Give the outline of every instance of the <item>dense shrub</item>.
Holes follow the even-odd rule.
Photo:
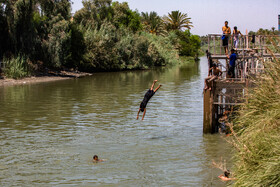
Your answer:
[[[149,41],[152,47],[150,53],[152,54],[154,65],[159,66],[170,64],[179,63],[179,55],[178,50],[175,49],[176,43],[175,39],[173,38],[174,36],[172,33],[169,35],[165,37],[166,36],[158,36],[151,34],[146,33],[142,33],[142,35],[146,37]]]
[[[258,80],[255,88],[251,90],[248,96],[248,102],[240,109],[239,114],[234,126],[237,136],[234,142],[238,151],[236,156],[235,173],[237,180],[235,186],[280,186],[280,135],[280,75],[280,60],[278,59],[270,63],[266,62],[266,74]]]
[[[177,31],[176,33],[180,41],[179,42],[180,45],[179,50],[180,55],[185,56],[192,56],[194,57],[199,55],[200,44],[201,42],[199,36],[195,35],[192,35],[189,30],[184,31],[186,32]]]
[[[18,79],[23,77],[30,76],[31,74],[30,68],[29,65],[29,60],[26,56],[22,55],[18,55],[16,58],[6,59],[4,59],[4,64],[5,62],[6,66],[4,70],[4,72],[6,76],[11,78]]]
[[[84,58],[83,69],[91,69],[92,71],[96,71],[130,69],[138,69],[145,68],[153,66],[161,66],[176,61],[176,55],[178,58],[178,55],[174,49],[168,38],[160,37],[151,34],[145,33],[141,33],[135,34],[131,31],[126,28],[122,27],[118,29],[113,25],[106,22],[102,24],[100,29],[94,29],[88,28],[85,33],[85,40],[86,52]]]

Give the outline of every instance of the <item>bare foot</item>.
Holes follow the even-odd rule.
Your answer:
[[[159,80],[154,80],[154,84],[155,83]]]

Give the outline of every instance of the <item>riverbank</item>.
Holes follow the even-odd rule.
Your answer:
[[[47,72],[49,73],[27,77],[21,79],[17,79],[7,78],[4,76],[0,76],[0,86],[12,86],[17,85],[32,84],[36,83],[49,82],[63,80],[74,78],[78,78],[92,75],[93,74],[89,73],[74,71],[60,71],[58,72],[52,71]]]
[[[92,73],[88,73],[84,72],[76,71],[65,70],[61,71],[47,70],[47,72],[38,72],[34,75],[30,77],[26,77],[18,79],[8,78],[3,74],[0,73],[0,87],[3,86],[8,86],[19,85],[36,83],[45,82],[57,81],[62,80],[74,78],[79,78],[92,75]],[[187,56],[189,57],[180,57],[180,64],[190,63],[194,63],[198,61],[193,57]],[[146,69],[141,69],[144,70],[148,70]],[[123,71],[127,71],[125,70],[120,70]],[[137,70],[139,69],[135,69],[133,70]]]

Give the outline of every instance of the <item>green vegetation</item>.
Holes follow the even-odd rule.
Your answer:
[[[145,31],[152,34],[161,35],[165,35],[167,33],[164,27],[163,21],[162,20],[160,16],[155,12],[146,13],[142,12],[141,15],[141,22],[143,23],[143,27]]]
[[[181,56],[190,56],[197,57],[199,53],[200,45],[200,40],[199,36],[195,35],[193,35],[188,31],[190,30],[186,30],[185,32],[176,31],[176,33],[179,39],[180,49],[179,47],[179,52]]]
[[[271,30],[267,29],[260,28],[257,32],[251,31],[247,34],[251,35],[279,35],[280,33],[277,29],[276,31],[274,27],[272,27]]]
[[[164,16],[163,19],[164,22],[166,26],[167,30],[181,30],[182,28],[191,29],[191,27],[193,27],[192,23],[187,15],[188,14],[184,14],[178,11],[173,11],[170,13],[168,13],[168,16]]]
[[[6,63],[7,68],[5,69],[5,73],[7,77],[17,79],[31,75],[30,74],[30,67],[28,63],[29,59],[25,56],[19,56],[16,58],[6,59],[7,65]]]
[[[266,62],[266,72],[262,78],[256,82],[257,86],[254,90],[249,90],[248,98],[248,102],[240,109],[238,117],[234,124],[234,130],[236,134],[234,141],[234,144],[237,150],[235,169],[234,173],[237,180],[234,185],[247,187],[252,186],[280,186],[280,135],[280,75],[280,60],[276,59],[272,62]]]
[[[38,71],[46,68],[59,70],[65,68],[74,69],[88,72],[103,71],[115,71],[127,69],[140,69],[149,68],[153,66],[162,66],[174,63],[179,62],[179,56],[189,56],[196,57],[200,46],[200,41],[198,36],[192,35],[189,30],[192,27],[189,16],[178,11],[173,11],[163,18],[159,17],[156,12],[146,13],[139,13],[130,9],[127,3],[113,2],[110,0],[83,0],[83,8],[76,12],[73,18],[71,15],[71,0],[61,0],[57,1],[49,0],[10,0],[8,1],[0,1],[0,59],[10,64],[6,68],[19,68],[17,71],[13,70],[5,70],[11,77],[11,72],[17,72],[27,71],[21,56],[23,56],[29,59],[30,67],[37,67],[28,70],[27,74],[15,75],[18,77],[29,75],[32,70]],[[169,21],[165,20],[169,17]],[[188,30],[180,30],[184,28]]]

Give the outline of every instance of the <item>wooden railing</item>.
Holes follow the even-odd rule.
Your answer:
[[[235,68],[235,78],[232,80],[239,81],[243,81],[251,75],[258,75],[264,71],[264,63],[267,61],[272,59],[272,55],[270,54],[268,49],[275,49],[275,44],[279,46],[280,42],[280,36],[267,36],[259,35],[255,36],[249,35],[239,36],[238,48],[234,48],[238,57]],[[222,45],[222,34],[208,34],[208,49],[210,57],[217,65],[223,72],[222,79],[232,79],[226,77],[228,69],[228,65],[229,59],[230,54],[226,54],[223,46]],[[233,36],[230,36],[228,43],[228,51],[233,48],[234,43],[233,40]],[[280,54],[275,53],[273,56],[274,57],[280,58]],[[273,44],[273,40],[276,41]],[[226,62],[222,61],[226,59]]]
[[[258,50],[262,53],[266,53],[266,48],[273,45],[270,41],[271,38],[277,38],[280,42],[280,36],[274,35],[243,35],[238,37],[239,38],[238,47],[237,49],[242,50],[250,50],[248,49],[254,50]],[[213,55],[223,55],[225,54],[223,45],[222,44],[222,34],[209,34],[208,37],[208,51]],[[232,34],[229,38],[228,45],[229,50],[234,47],[234,40]]]

